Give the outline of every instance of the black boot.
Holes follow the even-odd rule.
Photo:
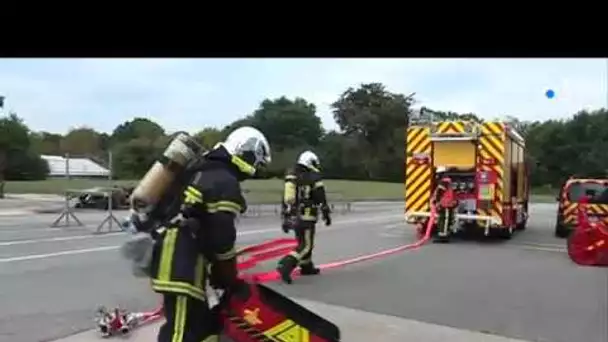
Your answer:
[[[287,255],[279,261],[279,266],[278,264],[277,270],[279,273],[284,283],[291,284],[292,282],[291,274],[295,267],[296,267],[298,260],[294,257],[290,255]]]
[[[300,265],[300,274],[303,275],[317,275],[320,273],[320,269],[314,266],[315,265],[311,262],[303,265]]]

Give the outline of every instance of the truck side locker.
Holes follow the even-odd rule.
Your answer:
[[[425,221],[430,215],[430,204],[432,188],[433,171],[432,166],[432,148],[430,138],[430,128],[423,126],[412,126],[407,129],[406,136],[405,194],[405,207],[406,219],[411,223]]]

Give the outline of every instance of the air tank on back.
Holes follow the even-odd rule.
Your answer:
[[[139,212],[147,212],[153,209],[156,204],[160,201],[166,192],[180,175],[191,161],[201,155],[203,148],[190,136],[186,133],[180,132],[176,136],[170,143],[161,156],[151,167],[134,190],[130,197],[132,209]]]

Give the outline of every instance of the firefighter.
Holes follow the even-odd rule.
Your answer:
[[[452,185],[452,181],[445,173],[446,170],[439,167],[436,173],[439,180],[436,186],[432,199],[438,214],[437,224],[438,230],[436,240],[438,242],[444,242],[449,240],[450,232],[450,228],[454,223],[455,210],[457,203]]]
[[[318,212],[320,208],[325,226],[330,226],[332,221],[321,174],[319,169],[320,165],[319,158],[312,151],[306,151],[299,155],[295,168],[287,173],[285,179],[283,203],[283,231],[287,232],[293,228],[298,244],[294,251],[280,260],[277,269],[283,281],[288,284],[292,283],[291,272],[299,266],[301,275],[317,275],[320,271],[314,264],[312,258],[316,225],[318,218]]]
[[[158,332],[157,342],[206,342],[219,341],[219,334],[222,328],[218,306],[209,308],[205,290],[208,282],[215,288],[224,289],[226,297],[244,285],[237,275],[235,244],[236,237],[235,218],[246,210],[246,203],[241,191],[240,182],[253,176],[259,167],[270,162],[270,147],[264,135],[253,127],[241,127],[230,134],[225,141],[206,153],[196,165],[185,187],[179,212],[170,225],[158,229],[150,263],[150,274],[153,290],[163,296],[164,315],[166,320]]]

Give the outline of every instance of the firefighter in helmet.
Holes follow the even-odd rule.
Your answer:
[[[241,190],[240,182],[253,176],[260,167],[271,161],[270,144],[261,132],[251,127],[242,127],[233,131],[224,141],[202,156],[201,161],[195,165],[186,182],[183,196],[175,197],[182,199],[179,213],[169,224],[154,230],[156,236],[151,258],[149,275],[152,279],[152,289],[163,296],[164,315],[166,320],[159,330],[157,341],[205,342],[218,341],[222,327],[217,306],[210,309],[206,296],[206,286],[209,282],[214,287],[223,289],[228,296],[245,284],[237,276],[235,244],[236,237],[235,218],[246,210],[246,203]]]
[[[330,209],[327,203],[325,190],[319,168],[320,164],[318,156],[310,151],[306,151],[299,155],[295,168],[286,174],[282,207],[283,231],[287,233],[290,229],[294,230],[298,244],[294,251],[280,260],[277,269],[285,283],[291,284],[292,280],[291,275],[292,271],[299,265],[301,275],[315,275],[319,273],[319,269],[315,267],[312,258],[312,254],[314,246],[315,228],[318,218],[319,209],[326,226],[331,225]]]
[[[450,232],[450,228],[454,223],[455,210],[457,203],[452,185],[452,179],[446,174],[447,170],[445,167],[438,167],[436,171],[436,177],[437,181],[432,200],[436,208],[436,211],[438,215],[437,222],[438,231],[437,232],[436,241],[441,242],[449,240]]]

